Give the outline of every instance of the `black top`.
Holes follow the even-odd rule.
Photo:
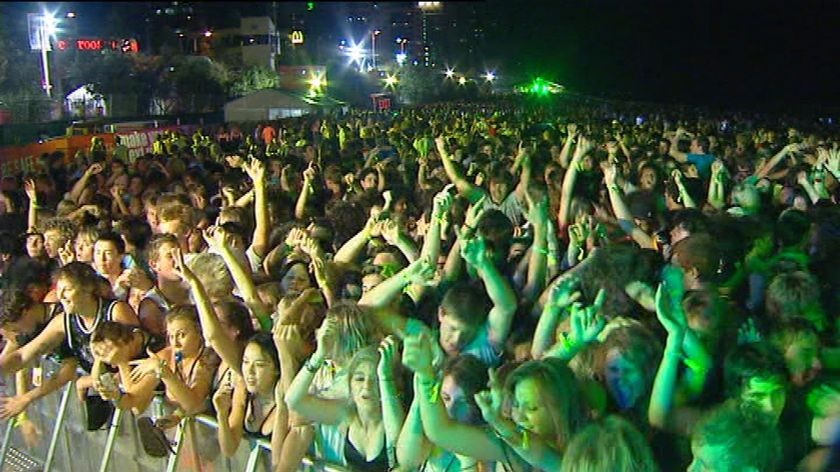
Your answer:
[[[348,465],[352,470],[356,470],[374,472],[385,472],[389,471],[389,463],[387,455],[387,447],[383,447],[378,456],[370,462],[367,461],[366,456],[357,450],[350,440],[348,431],[345,447],[345,459]]]
[[[95,320],[91,326],[83,326],[83,322],[80,316],[76,314],[64,314],[65,341],[59,349],[59,358],[66,358],[72,357],[76,359],[79,365],[85,372],[90,373],[94,362],[93,356],[90,346],[90,339],[92,334],[102,321],[113,321],[113,310],[118,301],[114,300],[108,300],[100,298],[98,301],[98,306]]]
[[[248,417],[253,414],[253,403],[249,394],[249,398],[247,404],[247,410],[245,419],[243,422],[243,428],[245,432],[250,438],[257,439],[270,439],[272,434],[264,434],[262,430],[272,413],[276,408],[276,402],[271,408],[265,416],[256,431],[253,431],[248,428],[249,423],[248,421]]]

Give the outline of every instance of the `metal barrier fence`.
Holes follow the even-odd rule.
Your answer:
[[[174,430],[174,453],[167,458],[155,458],[147,455],[142,446],[135,416],[130,412],[117,409],[106,429],[98,431],[87,431],[84,405],[75,398],[75,383],[71,382],[61,389],[31,404],[27,410],[27,416],[41,432],[29,445],[13,419],[0,424],[3,434],[0,449],[0,472],[87,472],[91,471],[148,472],[200,471],[205,472],[267,472],[271,470],[270,459],[271,446],[269,441],[243,438],[235,455],[229,458],[222,455],[217,442],[217,422],[207,414],[183,419]],[[344,468],[305,457],[298,470],[309,472],[347,472]],[[154,402],[142,416],[154,416]]]

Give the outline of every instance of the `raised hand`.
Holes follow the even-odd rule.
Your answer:
[[[739,326],[737,340],[738,345],[742,345],[756,343],[762,340],[761,334],[757,328],[754,319],[751,317]]]
[[[210,226],[202,232],[202,237],[210,248],[218,251],[230,246],[232,239],[222,226],[214,225]]]
[[[581,298],[581,294],[578,290],[579,284],[579,278],[572,276],[570,277],[564,278],[557,284],[552,287],[548,301],[548,305],[557,310],[561,310],[567,307]]]
[[[833,149],[828,151],[828,155],[826,159],[824,164],[827,170],[833,174],[836,177],[840,176],[840,149]]]
[[[286,237],[285,244],[289,247],[299,247],[308,236],[305,230],[295,227],[290,230]]]
[[[840,386],[835,382],[821,385],[815,388],[807,395],[806,404],[815,416],[821,417],[836,416],[840,413]]]
[[[304,182],[310,184],[314,181],[317,175],[317,171],[311,162],[310,164],[304,172],[303,173]]]
[[[104,168],[103,164],[99,163],[93,163],[86,171],[86,175],[87,173],[89,177],[90,176],[96,175],[100,173],[104,170]]]
[[[395,245],[399,239],[400,232],[399,230],[399,226],[394,220],[390,219],[385,219],[378,222],[379,231],[381,235],[385,240],[388,244]]]
[[[31,204],[37,204],[38,199],[37,198],[37,194],[35,181],[32,179],[27,179],[24,184],[25,193]]]
[[[244,159],[239,155],[229,155],[225,157],[225,160],[230,167],[235,168],[239,168],[243,167]]]
[[[614,164],[603,162],[601,166],[604,175],[604,179],[607,186],[610,187],[614,186],[616,184],[617,174],[617,166]]]
[[[385,380],[393,380],[393,368],[395,364],[394,362],[397,351],[397,347],[398,341],[395,336],[389,335],[379,344],[378,351],[380,356],[377,368],[377,374],[380,381]]]
[[[570,316],[570,331],[569,335],[572,342],[578,345],[585,345],[595,341],[606,325],[606,321],[601,312],[604,303],[606,298],[606,293],[604,289],[600,289],[592,306],[585,307],[576,301],[572,306]]]
[[[263,162],[255,158],[251,158],[248,162],[242,164],[242,168],[253,182],[261,182],[265,180],[265,166]]]
[[[488,261],[486,243],[483,237],[480,236],[468,237],[462,233],[459,237],[461,244],[460,248],[461,256],[467,264],[477,268]]]
[[[548,223],[548,195],[541,195],[538,199],[534,199],[534,197],[528,190],[525,193],[526,200],[528,207],[527,219],[533,225]]]
[[[486,210],[487,209],[486,204],[489,198],[485,193],[481,198],[469,207],[465,215],[465,225],[471,228],[475,228]]]
[[[433,361],[433,356],[431,340],[426,332],[421,332],[420,334],[408,336],[404,339],[402,362],[406,367],[422,377],[427,378],[434,378]]]
[[[683,336],[688,328],[684,312],[681,306],[674,304],[671,296],[668,292],[664,281],[657,289],[655,297],[655,304],[657,317],[670,336]]]
[[[218,416],[226,419],[231,411],[232,405],[233,385],[229,382],[223,381],[219,386],[213,396],[212,400]]]
[[[416,260],[409,265],[405,273],[407,279],[410,283],[422,285],[428,285],[431,281],[435,274],[436,266],[429,261],[425,256]]]
[[[328,353],[329,346],[335,343],[338,332],[337,323],[335,318],[328,316],[326,316],[320,327],[316,330],[316,340],[317,344],[315,356],[325,359]]]
[[[173,261],[173,271],[180,279],[187,281],[194,279],[195,275],[185,262],[183,254],[180,248],[175,248],[170,251],[170,256]]]
[[[68,240],[66,244],[62,247],[58,248],[59,263],[63,266],[75,261],[75,250],[71,241]]]
[[[433,217],[438,218],[444,218],[449,212],[451,208],[453,199],[450,189],[454,188],[454,184],[448,184],[445,188],[436,194],[433,200]]]
[[[502,387],[495,369],[492,368],[488,370],[489,379],[488,384],[489,389],[476,393],[474,397],[476,404],[479,408],[485,421],[492,426],[498,422],[502,417],[503,392]]]

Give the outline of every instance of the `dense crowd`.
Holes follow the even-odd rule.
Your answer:
[[[840,132],[824,123],[760,117],[669,112],[568,99],[550,106],[511,102],[436,105],[384,113],[353,111],[341,116],[308,116],[246,126],[161,134],[151,153],[131,160],[123,144],[107,150],[99,139],[72,159],[47,154],[36,173],[3,176],[0,201],[4,234],[0,235],[2,374],[15,374],[15,395],[0,398],[0,418],[16,418],[26,440],[35,443],[40,431],[26,415],[27,406],[71,381],[88,412],[88,429],[102,428],[114,408],[134,412],[147,454],[168,456],[174,427],[184,417],[208,413],[218,420],[218,437],[194,438],[203,462],[235,453],[244,437],[270,439],[275,471],[296,470],[306,454],[353,470],[732,471],[834,470],[840,466],[840,382],[832,375],[840,366],[840,273],[834,266],[840,259]],[[41,373],[41,356],[51,355],[60,366],[55,372]]]

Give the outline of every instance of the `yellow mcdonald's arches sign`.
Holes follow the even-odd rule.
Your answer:
[[[302,31],[298,30],[293,30],[290,36],[292,44],[303,44],[304,40],[304,36]]]

